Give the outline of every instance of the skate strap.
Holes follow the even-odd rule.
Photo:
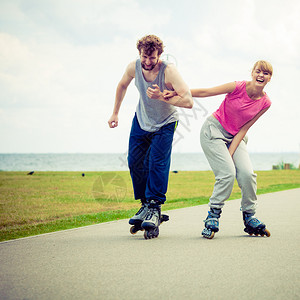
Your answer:
[[[210,221],[214,221],[218,222],[218,218],[208,218],[202,221],[205,223],[206,223]]]
[[[259,225],[261,223],[256,217],[252,216],[251,215],[248,219],[247,217],[247,220],[245,220],[247,226],[251,221],[252,225]]]

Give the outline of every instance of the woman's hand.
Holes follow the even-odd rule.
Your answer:
[[[178,95],[177,94],[175,91],[165,90],[163,92],[163,96],[165,100],[169,100],[168,99],[173,97]]]

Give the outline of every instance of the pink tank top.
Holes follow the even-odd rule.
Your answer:
[[[231,93],[228,93],[217,111],[213,113],[214,117],[218,120],[225,130],[234,135],[238,133],[242,126],[252,119],[262,110],[271,106],[271,102],[266,93],[261,99],[254,100],[249,97],[246,91],[246,81],[237,81],[235,90]]]

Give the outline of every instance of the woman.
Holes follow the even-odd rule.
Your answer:
[[[255,217],[257,197],[256,196],[256,175],[253,171],[252,165],[246,148],[247,140],[246,134],[250,127],[267,111],[271,104],[270,99],[264,91],[264,88],[271,79],[273,71],[271,64],[265,61],[257,61],[252,69],[252,81],[231,82],[217,87],[203,89],[203,88],[191,90],[193,97],[208,97],[223,94],[227,95],[218,110],[211,115],[205,122],[201,130],[200,139],[202,148],[215,175],[215,183],[213,193],[210,199],[209,205],[210,209],[207,217],[205,221],[205,227],[201,234],[206,238],[213,239],[215,232],[219,232],[219,220],[224,203],[229,197],[232,191],[235,177],[242,192],[241,209],[245,226],[245,233],[270,236],[270,232],[265,228],[266,226]],[[172,93],[165,91],[163,96],[167,99]]]

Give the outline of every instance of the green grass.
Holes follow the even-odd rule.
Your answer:
[[[26,172],[0,172],[0,241],[7,240],[34,235],[121,219],[128,218],[138,210],[139,203],[133,199],[133,191],[129,172],[87,172],[83,178],[80,172],[37,172],[30,176],[26,175]],[[170,177],[166,203],[162,208],[168,210],[208,203],[214,184],[214,174],[210,171],[183,171],[176,174],[170,172]],[[300,187],[300,170],[277,170],[273,171],[258,171],[258,194],[273,192]],[[230,199],[237,199],[241,197],[240,189],[235,183]]]

